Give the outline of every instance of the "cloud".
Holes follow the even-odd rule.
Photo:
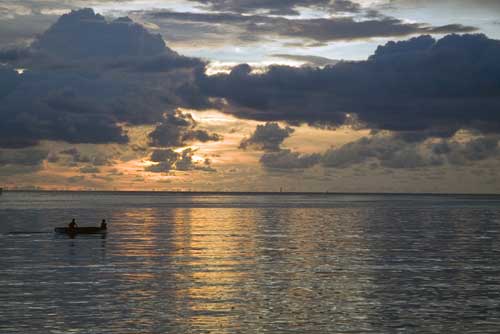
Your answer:
[[[189,171],[196,170],[210,172],[216,171],[210,165],[210,161],[206,160],[202,163],[194,162],[193,160],[194,150],[190,148],[184,150],[180,152],[177,152],[169,148],[168,149],[154,150],[149,158],[154,164],[147,167],[144,170],[155,173],[166,173],[172,171]]]
[[[463,166],[472,164],[476,162],[492,158],[496,158],[500,157],[499,136],[489,136],[487,137],[479,137],[463,143],[453,140],[443,140],[431,146],[433,153],[441,157],[446,158],[449,164]]]
[[[15,90],[17,85],[18,85],[20,79],[18,74],[14,71],[10,69],[0,67],[0,99],[1,99],[10,94],[11,92]]]
[[[192,85],[195,72],[204,70],[205,63],[197,59],[181,56],[165,46],[161,37],[150,33],[143,27],[125,18],[109,21],[87,8],[64,15],[28,48],[2,51],[0,57],[9,64],[0,71],[0,147],[22,147],[35,145],[40,140],[59,140],[71,143],[127,143],[129,138],[121,125],[154,124],[162,119],[164,112],[173,112],[179,106],[202,108],[208,104]],[[12,70],[17,67],[28,68],[22,75]]]
[[[59,161],[59,157],[56,153],[52,152],[49,152],[48,156],[47,157],[47,161],[51,163],[57,163]]]
[[[335,41],[346,41],[379,37],[388,37],[407,36],[421,34],[439,34],[473,32],[478,28],[454,24],[450,24],[442,26],[433,26],[421,23],[410,23],[391,17],[379,17],[360,20],[349,16],[334,16],[327,18],[302,18],[298,19],[276,16],[256,15],[246,15],[225,12],[213,13],[178,12],[166,11],[147,12],[147,18],[161,24],[159,21],[194,23],[217,26],[226,25],[226,34],[233,35],[246,43],[259,41],[263,38],[278,37],[281,41],[284,37],[292,39],[300,39],[323,43]]]
[[[193,119],[191,114],[187,113],[178,112],[174,114],[167,114],[163,120],[149,135],[150,145],[156,147],[176,147],[185,146],[187,143],[195,141],[203,142],[214,141],[218,141],[222,139],[220,135],[213,133],[208,133],[206,130],[196,129],[198,123]]]
[[[59,152],[59,156],[57,156],[58,160],[59,160],[60,155],[67,156],[71,157],[69,162],[68,162],[70,166],[76,166],[82,163],[92,164],[90,166],[102,166],[111,164],[110,158],[104,154],[97,152],[90,154],[84,154],[80,152],[77,148],[73,147]]]
[[[408,142],[393,134],[379,134],[371,137],[365,137],[337,148],[328,149],[322,156],[321,163],[324,167],[333,168],[348,168],[362,164],[369,164],[394,169],[412,169],[450,165],[469,165],[492,158],[500,157],[499,136],[492,136],[473,138],[461,143],[455,140],[442,140],[436,143]]]
[[[21,47],[25,47],[42,31],[48,28],[57,18],[56,16],[29,12],[25,13],[21,12],[16,12],[12,7],[6,8],[2,12],[2,5],[0,2],[0,50],[4,48]]]
[[[109,171],[108,176],[122,176],[123,174],[123,172],[120,172],[117,168],[113,168]]]
[[[424,151],[419,145],[419,143],[408,143],[393,135],[380,134],[369,138],[365,137],[337,148],[333,148],[326,151],[323,155],[321,162],[323,166],[334,168],[347,168],[364,163],[379,163],[382,167],[398,169],[411,169],[442,165],[445,161],[431,152]]]
[[[464,164],[496,157],[498,148],[490,137],[500,132],[500,93],[499,42],[480,35],[450,35],[437,41],[427,35],[401,42],[392,42],[380,47],[367,61],[339,63],[322,68],[273,66],[266,72],[253,72],[251,67],[244,64],[237,66],[228,74],[209,76],[204,73],[206,63],[196,58],[183,57],[164,45],[163,39],[126,18],[107,20],[88,9],[66,14],[27,48],[19,47],[0,52],[0,60],[8,64],[0,67],[0,147],[18,148],[36,145],[41,140],[55,140],[73,143],[128,143],[129,135],[125,129],[129,125],[154,125],[149,144],[153,147],[151,171],[163,172],[173,170],[212,170],[209,161],[200,163],[192,150],[165,154],[169,148],[186,146],[189,142],[221,140],[220,136],[199,128],[190,114],[174,113],[180,106],[198,109],[218,107],[239,117],[269,122],[242,143],[242,147],[256,147],[267,152],[261,157],[261,164],[267,169],[305,169],[317,164],[337,168],[374,161],[387,168],[417,168],[445,164]],[[234,13],[158,13],[151,16],[180,22],[235,26],[243,40],[258,40],[264,36],[300,38],[321,42],[334,40],[471,30],[472,28],[453,25],[439,27],[410,23],[380,16],[358,20],[352,17],[334,17],[326,19],[289,18],[260,15],[258,10],[242,15]],[[303,123],[332,127],[349,124],[378,131],[392,131],[391,143],[378,139],[330,150],[325,154],[302,154],[281,148],[281,144],[292,132],[291,127],[281,128],[275,121],[283,121],[293,125]],[[78,153],[62,152],[58,156],[83,169],[90,170],[109,163],[109,158]],[[463,144],[448,140],[460,129],[469,129],[485,140]],[[431,137],[443,138],[450,153],[423,150],[421,143]],[[310,56],[279,55],[285,57],[320,62],[329,60]],[[3,165],[14,166],[20,158],[11,155],[3,157]],[[20,165],[40,167],[46,156],[37,163]],[[20,67],[28,69],[22,75],[14,70]]]
[[[264,1],[260,0],[227,0],[223,1],[213,0],[192,0],[207,5],[211,10],[216,11],[244,13],[267,12],[267,14],[278,15],[298,15],[299,13],[298,8],[313,8],[338,12],[358,12],[360,8],[359,4],[348,0],[268,0]]]
[[[250,137],[245,138],[240,142],[239,149],[245,149],[250,148],[265,151],[259,161],[264,168],[270,170],[294,170],[305,169],[313,166],[319,162],[321,154],[302,154],[286,149],[281,148],[282,142],[294,132],[293,128],[287,126],[282,128],[278,123],[272,122],[268,122],[263,125],[258,125]]]
[[[3,166],[11,164],[13,165],[30,166],[40,166],[42,162],[46,159],[48,155],[48,151],[46,150],[35,148],[28,149],[0,149],[0,166]]]
[[[139,57],[156,56],[166,53],[174,53],[167,49],[160,35],[150,33],[143,27],[135,23],[127,17],[117,19],[108,23],[103,16],[94,13],[93,9],[87,8],[64,15],[33,43],[32,47],[37,50],[66,60],[70,59],[74,60],[117,57]]]
[[[272,57],[279,58],[296,61],[303,62],[304,62],[311,65],[320,67],[328,65],[334,65],[338,63],[340,61],[334,59],[323,57],[311,55],[304,55],[284,54],[272,54]]]
[[[85,176],[81,175],[79,175],[75,176],[69,177],[66,179],[68,183],[79,183],[85,180]]]
[[[99,173],[100,171],[100,169],[94,166],[85,166],[81,168],[80,169],[80,173],[90,174]]]
[[[270,152],[263,154],[260,160],[261,165],[268,169],[295,170],[300,169],[304,169],[309,168],[319,163],[321,156],[320,154],[301,154],[287,149],[283,149],[276,152]]]
[[[43,162],[47,159],[49,151],[39,148],[28,148],[26,149],[0,149],[0,176],[7,176],[19,174],[33,173],[43,169]]]
[[[249,137],[242,140],[240,144],[240,148],[245,149],[250,147],[255,148],[259,150],[270,151],[279,151],[281,145],[283,141],[291,135],[294,131],[291,127],[287,127],[281,128],[278,123],[269,122],[264,125],[257,125],[257,126],[253,134]]]
[[[473,138],[460,142],[454,139],[426,142],[409,142],[392,133],[380,133],[370,137],[365,137],[338,147],[328,149],[325,153],[302,154],[286,149],[265,153],[259,161],[264,168],[272,170],[276,169],[285,170],[305,169],[318,165],[328,168],[339,169],[345,169],[363,165],[370,166],[370,168],[402,169],[415,170],[425,168],[444,167],[448,165],[457,166],[467,166],[491,159],[500,159],[499,135]]]
[[[468,0],[455,0],[451,2],[448,0],[419,0],[419,4],[422,6],[433,5],[442,6],[443,3],[449,5],[461,7],[467,9],[473,8],[474,9],[481,8],[485,8],[494,11],[500,10],[500,3],[496,0],[476,0],[472,2]],[[407,5],[414,7],[415,5],[415,0],[386,0],[385,2],[397,7]],[[384,5],[384,2],[381,3]]]
[[[500,41],[490,39],[483,35],[449,35],[437,41],[427,35],[401,42],[391,42],[379,47],[373,56],[366,61],[341,63],[323,68],[298,68],[286,66],[272,66],[265,73],[254,73],[248,65],[237,65],[230,73],[198,77],[200,87],[208,96],[220,98],[225,105],[224,111],[243,118],[265,121],[287,121],[292,124],[305,123],[316,125],[338,126],[355,123],[359,126],[376,130],[388,130],[410,135],[408,140],[415,140],[418,134],[421,140],[432,136],[451,137],[458,129],[470,129],[486,133],[500,133],[500,73],[497,60],[500,56]]]
[[[179,106],[200,109],[210,107],[208,96],[226,97],[229,102],[243,108],[234,112],[243,117],[265,120],[314,121],[343,124],[346,120],[347,109],[366,108],[362,106],[351,106],[345,88],[339,87],[346,77],[352,91],[363,94],[371,93],[373,83],[380,90],[393,88],[381,86],[371,78],[380,72],[374,65],[386,66],[381,58],[388,57],[391,44],[377,51],[369,66],[362,63],[343,63],[321,70],[272,67],[270,71],[259,76],[251,74],[248,66],[242,65],[235,68],[229,76],[208,77],[204,76],[205,63],[197,59],[180,56],[166,46],[160,36],[152,34],[126,17],[109,21],[87,8],[64,15],[27,49],[8,50],[0,54],[9,65],[0,71],[0,147],[24,147],[36,145],[40,140],[59,140],[71,143],[127,143],[129,139],[123,125],[156,124],[163,121],[164,112],[172,114]],[[218,140],[216,135],[192,128],[176,129],[168,123],[159,125],[153,134],[152,140],[163,146],[178,145],[186,141],[198,141]],[[250,17],[234,14],[203,14],[185,13],[186,17],[206,20],[245,21]],[[15,67],[27,68],[23,75],[13,71]],[[265,20],[287,19],[261,17]],[[393,103],[406,103],[393,98]],[[288,84],[279,77],[291,80]],[[337,103],[330,103],[338,95]],[[393,69],[395,76],[401,71]],[[303,25],[308,20],[300,20]],[[414,47],[402,45],[406,49]],[[331,88],[339,90],[332,93]]]

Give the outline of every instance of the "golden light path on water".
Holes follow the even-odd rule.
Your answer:
[[[134,246],[119,250],[121,256],[138,258],[152,273],[126,273],[125,278],[131,285],[148,286],[152,284],[159,286],[160,291],[174,289],[164,295],[164,302],[175,305],[165,310],[165,317],[178,326],[200,332],[234,333],[241,331],[265,331],[281,323],[296,328],[307,328],[313,323],[327,321],[316,317],[314,305],[321,297],[325,307],[333,307],[330,311],[335,311],[334,303],[364,303],[363,297],[352,292],[360,289],[357,284],[366,285],[349,275],[335,275],[338,289],[334,295],[328,295],[331,288],[327,285],[314,286],[311,282],[323,275],[332,275],[331,268],[349,268],[353,259],[343,257],[351,253],[357,246],[348,240],[339,242],[335,256],[329,260],[329,265],[324,264],[324,258],[316,256],[323,252],[320,241],[324,239],[323,231],[308,227],[318,223],[311,221],[310,210],[299,208],[279,210],[279,219],[268,225],[267,220],[273,218],[275,210],[265,210],[197,208],[175,208],[168,217],[160,211],[152,209],[136,212],[125,212],[113,220],[125,219],[129,222],[136,222],[131,226],[130,233]],[[152,292],[146,289],[133,292],[147,297]],[[327,217],[314,217],[321,220],[331,219],[336,216],[334,211]],[[142,232],[137,235],[137,227],[131,227],[137,223],[142,227]],[[167,223],[170,236],[165,237]],[[313,309],[304,307],[308,302]],[[294,241],[293,235],[301,236]],[[362,312],[359,305],[357,312]]]

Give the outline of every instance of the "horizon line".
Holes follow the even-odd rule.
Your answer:
[[[500,193],[464,193],[442,192],[333,192],[327,191],[323,192],[313,191],[310,192],[306,191],[195,191],[161,190],[79,190],[55,189],[12,189],[0,188],[5,192],[46,192],[83,193],[121,193],[125,194],[142,193],[173,194],[198,195],[404,195],[427,196],[500,196]]]

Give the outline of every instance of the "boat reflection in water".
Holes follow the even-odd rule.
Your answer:
[[[66,234],[103,234],[107,233],[107,229],[103,229],[99,227],[78,227],[74,228],[64,227],[57,227],[53,230],[57,233]]]

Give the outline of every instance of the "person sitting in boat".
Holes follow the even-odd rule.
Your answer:
[[[100,228],[105,230],[106,228],[107,230],[107,224],[105,219],[102,219],[102,221],[100,227]]]
[[[75,230],[78,226],[74,217],[70,223],[69,222],[68,228],[71,230]]]

